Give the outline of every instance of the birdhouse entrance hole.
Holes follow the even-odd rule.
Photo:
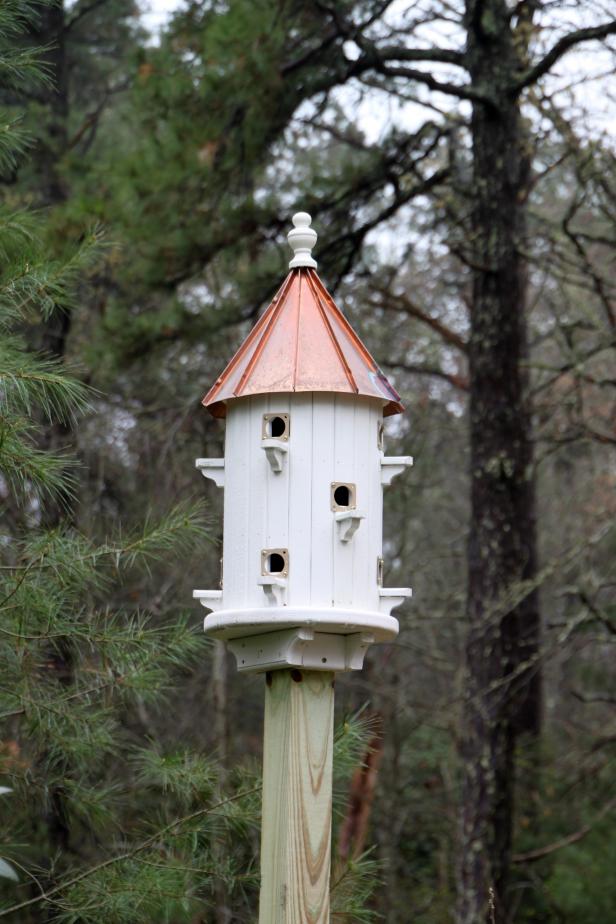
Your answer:
[[[332,510],[336,511],[347,510],[356,507],[356,488],[355,484],[349,483],[332,483],[331,490],[331,502]]]
[[[284,578],[288,573],[288,566],[289,562],[287,549],[266,549],[261,552],[262,566],[261,570],[264,576],[271,575],[276,575]]]
[[[290,428],[290,418],[289,414],[283,413],[278,414],[263,414],[262,439],[272,439],[288,440]]]

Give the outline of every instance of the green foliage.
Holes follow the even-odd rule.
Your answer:
[[[30,353],[20,329],[39,318],[48,318],[53,311],[68,310],[75,297],[75,282],[101,251],[101,234],[96,230],[64,260],[50,261],[44,251],[42,222],[27,214],[7,212],[0,207],[0,249],[3,257],[0,276],[0,470],[7,483],[26,500],[33,492],[44,493],[71,490],[72,480],[67,473],[67,460],[57,454],[41,451],[36,444],[35,415],[41,415],[49,421],[69,422],[88,407],[88,390],[54,360]]]
[[[152,749],[144,749],[136,758],[139,782],[143,785],[153,785],[160,789],[164,798],[174,797],[180,804],[188,805],[196,799],[206,800],[212,797],[218,781],[213,764],[202,756],[189,751],[167,754],[161,754]]]
[[[563,849],[555,859],[552,872],[548,875],[545,887],[548,900],[560,920],[580,924],[594,924],[597,920],[612,921],[616,906],[616,886],[612,873],[616,859],[616,848],[614,844],[612,824],[606,821],[580,843]]]
[[[354,860],[350,860],[341,868],[334,870],[331,886],[331,916],[332,924],[351,920],[356,924],[369,924],[381,918],[374,910],[371,900],[381,880],[382,865],[373,856],[371,851]]]
[[[17,40],[36,22],[41,3],[28,0],[5,0],[0,11],[0,86],[8,88],[22,90],[33,84],[50,81],[50,74],[42,59],[41,50],[35,47],[22,47]]]
[[[36,22],[39,4],[21,0],[7,0],[0,5],[0,91],[16,91],[20,93],[49,82],[50,78],[49,70],[42,58],[41,49],[21,46],[22,35]],[[23,128],[21,116],[13,118],[8,109],[0,108],[0,173],[6,174],[15,170],[30,142],[30,134]]]
[[[35,493],[70,493],[74,481],[69,473],[70,463],[64,456],[40,450],[37,445],[35,420],[41,418],[68,426],[86,409],[90,395],[84,385],[53,359],[32,353],[26,342],[29,329],[39,322],[46,322],[59,311],[67,312],[73,309],[78,296],[78,284],[95,265],[103,248],[102,235],[96,228],[84,235],[78,245],[67,244],[58,258],[52,260],[49,254],[49,223],[45,216],[21,210],[17,211],[4,203],[0,208],[0,329],[2,336],[0,347],[0,437],[2,441],[2,475],[13,490],[18,489],[24,501],[31,501]],[[7,145],[14,136],[20,149],[22,134],[12,134],[12,123],[6,123]],[[30,20],[29,14],[22,25]]]
[[[176,677],[194,669],[204,652],[205,639],[193,620],[177,615],[157,625],[148,613],[109,610],[104,601],[109,588],[121,577],[126,578],[145,561],[150,564],[172,547],[203,540],[204,528],[200,512],[181,510],[130,537],[98,547],[70,530],[35,534],[13,547],[14,565],[4,565],[0,582],[0,598],[3,675],[1,718],[13,724],[12,745],[4,755],[2,771],[27,813],[14,816],[11,826],[14,842],[28,845],[20,861],[45,868],[42,852],[48,836],[42,838],[35,819],[57,815],[70,830],[79,832],[93,847],[95,839],[121,827],[134,785],[147,789],[146,773],[134,778],[130,768],[142,750],[134,741],[125,721],[133,708],[162,708]],[[54,858],[54,878],[72,868],[68,855]],[[112,902],[108,920],[123,920]],[[202,786],[191,782],[195,795],[206,795]]]

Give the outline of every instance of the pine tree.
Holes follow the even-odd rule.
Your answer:
[[[196,904],[178,860],[185,855],[196,865],[195,822],[213,812],[211,799],[217,771],[213,762],[197,754],[164,754],[131,724],[134,710],[162,706],[175,679],[193,668],[204,647],[203,635],[186,614],[170,612],[157,622],[139,609],[113,611],[108,604],[111,587],[158,558],[209,540],[199,509],[174,509],[160,522],[148,522],[138,533],[117,535],[98,545],[61,522],[54,531],[40,528],[47,499],[70,495],[76,481],[68,458],[38,447],[36,420],[73,422],[87,411],[92,394],[55,359],[31,353],[22,334],[28,325],[71,308],[77,280],[86,274],[100,247],[100,235],[95,231],[63,260],[50,260],[45,247],[45,218],[11,210],[5,202],[0,211],[1,272],[0,277],[0,466],[5,513],[14,498],[23,514],[18,523],[4,517],[0,586],[1,718],[5,732],[0,757],[5,804],[10,801],[0,872],[6,879],[4,916],[16,921],[40,920],[38,908],[52,909],[56,920],[165,920],[171,905],[190,909]],[[44,60],[26,47],[15,51],[16,41],[35,21],[37,10],[23,0],[13,0],[0,10],[0,66],[5,91],[44,84],[48,77]],[[19,125],[4,119],[0,169],[15,169],[30,140]],[[234,787],[255,791],[241,780],[230,783],[231,795],[220,800],[219,816],[234,826],[246,824],[252,807],[236,810]],[[111,876],[118,889],[92,911],[80,907]],[[153,816],[147,798],[159,800],[164,792],[166,801],[141,833],[133,829],[140,814]],[[148,900],[136,915],[134,905],[135,889],[142,889]],[[156,871],[164,844],[173,856],[163,861],[166,875]],[[137,806],[130,805],[133,787],[140,792]],[[198,797],[203,809],[188,811]],[[108,859],[115,841],[118,853]]]
[[[135,818],[122,804],[138,781],[150,793],[179,787],[183,791],[160,812],[161,835],[149,835],[127,849],[126,837],[114,835],[130,859],[103,863],[100,870],[130,868],[124,888],[128,893],[146,870],[150,907],[138,920],[164,919],[169,901],[190,906],[183,871],[174,871],[171,861],[165,884],[145,864],[134,869],[133,855],[151,853],[160,860],[160,840],[167,834],[175,851],[179,830],[183,838],[194,817],[183,823],[172,810],[188,805],[196,793],[207,800],[216,774],[214,764],[197,755],[155,756],[143,737],[130,728],[131,709],[162,703],[176,674],[189,671],[204,647],[203,637],[185,614],[171,614],[157,624],[143,611],[112,611],[106,603],[112,583],[128,579],[136,567],[150,567],[158,556],[209,540],[200,511],[177,508],[160,522],[148,522],[138,534],[118,534],[99,546],[62,523],[52,531],[39,528],[47,498],[71,493],[75,479],[66,457],[38,448],[36,420],[70,422],[87,411],[90,394],[58,361],[29,352],[22,333],[25,326],[71,308],[76,279],[85,275],[101,243],[95,231],[63,261],[49,259],[44,247],[44,219],[11,210],[4,204],[0,213],[2,260],[0,283],[0,467],[5,502],[13,496],[20,504],[27,533],[5,520],[0,585],[2,685],[2,719],[6,733],[0,757],[5,796],[12,801],[2,871],[11,882],[9,906],[0,915],[21,921],[30,920],[30,907],[61,907],[67,920],[75,918],[76,884],[94,883],[94,874],[71,876],[76,860],[96,866],[99,841]],[[14,41],[35,18],[36,10],[17,0],[2,7],[0,59],[5,88],[21,89],[47,80],[44,60],[26,48],[14,52]],[[14,168],[30,139],[9,122],[2,144],[2,168]],[[137,919],[120,908],[133,902],[115,896],[119,910],[101,909],[90,920]],[[178,899],[168,899],[169,881],[176,883]]]

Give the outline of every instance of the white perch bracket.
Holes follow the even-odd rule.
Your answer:
[[[283,599],[287,584],[286,578],[281,578],[273,576],[264,576],[257,579],[257,585],[262,586],[270,605],[279,606],[283,604]]]
[[[255,636],[230,639],[227,644],[237,660],[238,671],[263,671],[280,668],[291,667],[329,671],[348,671],[361,669],[366,651],[374,641],[374,635],[368,632],[343,635],[317,632],[309,627],[297,627]]]
[[[264,450],[271,469],[275,473],[280,473],[283,468],[283,463],[289,446],[276,438],[262,440],[262,449]]]
[[[409,456],[391,457],[382,456],[381,461],[381,481],[382,485],[386,486],[390,485],[394,478],[400,474],[408,467],[413,465],[413,457]]]
[[[364,514],[354,509],[336,512],[334,518],[337,524],[339,540],[344,543],[349,542],[352,538],[358,529],[362,519],[366,519]]]
[[[390,615],[391,611],[402,604],[408,598],[412,597],[412,588],[379,588],[379,611],[386,615]]]
[[[224,482],[225,462],[224,458],[199,458],[195,460],[195,467],[200,470],[204,477],[213,481],[219,487],[224,487]]]
[[[214,612],[220,609],[222,605],[222,590],[200,590],[198,589],[193,591],[193,598],[199,600],[204,607]]]

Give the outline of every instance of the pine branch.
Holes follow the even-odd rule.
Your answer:
[[[23,705],[13,710],[0,714],[0,721],[26,714],[47,713],[61,718],[67,715],[66,704],[81,704],[86,712],[92,704],[91,697],[110,691],[123,694],[134,693],[144,694],[152,679],[149,674],[157,681],[155,692],[157,696],[162,695],[167,687],[160,680],[161,668],[181,666],[187,668],[191,651],[186,642],[194,642],[202,648],[207,642],[205,636],[190,631],[187,622],[181,622],[176,626],[148,629],[146,624],[136,624],[132,620],[125,627],[110,626],[105,634],[94,628],[89,631],[87,627],[72,627],[63,633],[35,636],[22,635],[0,628],[0,633],[18,638],[22,641],[48,642],[58,637],[93,646],[107,655],[105,669],[101,670],[99,682],[69,693],[60,691],[57,696],[50,695],[50,688],[46,686],[47,699],[36,698],[29,693],[22,699]],[[123,665],[117,657],[113,657],[114,650],[121,653],[122,661],[129,669],[119,670]],[[16,699],[19,694],[12,689],[9,694]],[[81,716],[75,715],[78,722]]]
[[[12,490],[17,494],[23,495],[22,500],[32,499],[28,492],[45,497],[63,496],[67,498],[71,497],[75,489],[75,477],[71,470],[77,464],[68,456],[39,449],[33,444],[32,436],[35,428],[29,420],[12,415],[0,418],[0,470]]]
[[[40,84],[51,84],[51,75],[49,65],[40,59],[45,49],[25,48],[21,49],[9,48],[4,47],[0,54],[0,84],[4,87],[19,89],[23,84],[25,77]]]
[[[33,417],[37,409],[50,421],[56,420],[66,424],[73,421],[90,407],[89,397],[94,391],[76,379],[69,376],[63,364],[53,360],[43,359],[32,354],[25,353],[19,340],[4,336],[0,342],[0,414],[7,416],[14,413]]]
[[[53,899],[53,897],[106,868],[131,859],[155,844],[158,840],[168,834],[174,834],[177,828],[210,814],[228,804],[236,802],[261,790],[260,786],[236,794],[220,801],[212,806],[192,812],[176,820],[160,829],[130,850],[101,862],[83,871],[70,879],[35,897],[13,905],[0,911],[0,917],[5,917],[23,909]]]
[[[20,126],[20,119],[10,118],[6,112],[0,110],[0,171],[7,172],[15,170],[21,158],[31,143],[31,135]]]

